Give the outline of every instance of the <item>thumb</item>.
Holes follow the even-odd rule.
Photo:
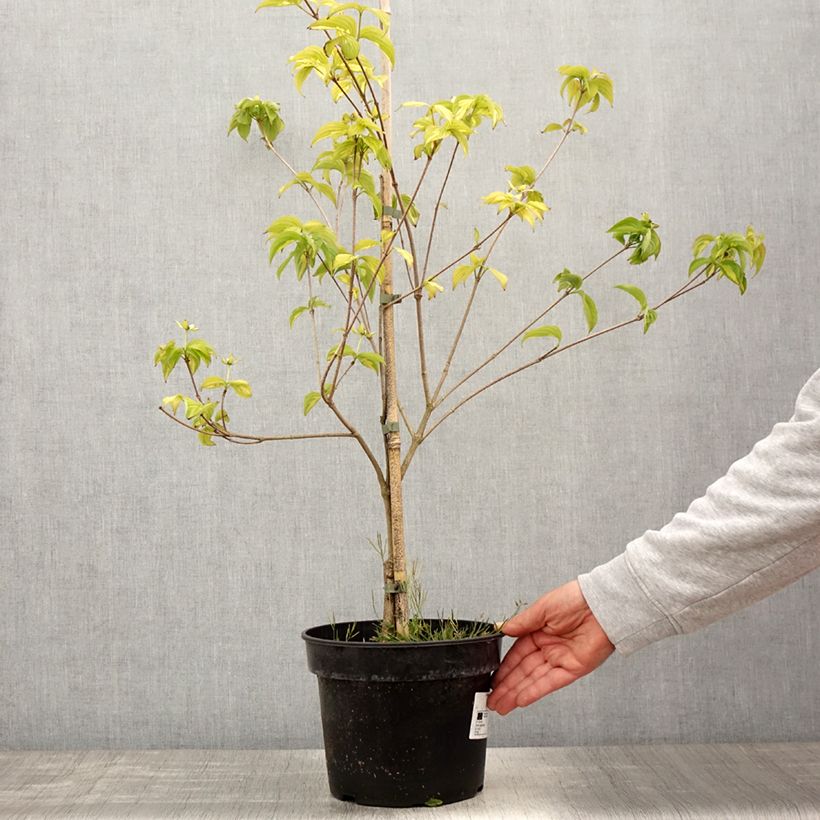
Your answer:
[[[504,623],[502,630],[507,636],[518,637],[529,634],[545,626],[547,622],[547,612],[549,608],[549,592],[525,610]]]

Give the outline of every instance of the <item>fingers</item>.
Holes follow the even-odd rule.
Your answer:
[[[493,678],[493,687],[496,688],[517,666],[527,655],[538,650],[538,648],[532,636],[527,634],[525,637],[519,638],[505,656],[501,665]]]
[[[499,692],[503,695],[509,692],[513,692],[517,691],[518,685],[532,674],[538,667],[548,663],[540,651],[535,651],[525,656],[509,673],[499,685],[493,680],[493,693]]]
[[[526,707],[545,696],[572,683],[577,679],[576,675],[561,667],[542,667],[520,685],[517,691],[515,702],[515,707]]]
[[[527,706],[547,695],[574,682],[579,676],[562,667],[555,666],[543,659],[538,659],[532,654],[507,679],[501,689],[492,693],[496,697],[492,705],[488,699],[488,705],[501,715],[505,715],[517,708]]]
[[[497,703],[501,706],[508,701],[514,704],[514,696],[522,682],[531,676],[536,669],[548,663],[539,651],[535,651],[522,659],[520,663],[514,667],[500,684],[493,683],[492,701],[488,700],[489,708],[497,708],[492,704]],[[509,699],[512,694],[512,700]]]

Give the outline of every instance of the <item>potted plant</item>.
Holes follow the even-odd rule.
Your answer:
[[[496,624],[450,618],[425,619],[421,612],[421,598],[409,572],[405,546],[403,481],[421,445],[460,408],[496,384],[610,332],[638,325],[646,333],[670,303],[723,278],[745,293],[748,273],[759,271],[765,256],[764,238],[753,230],[697,236],[686,276],[652,301],[637,284],[614,283],[624,294],[623,314],[601,327],[590,284],[600,288],[601,271],[616,260],[638,266],[660,255],[658,225],[646,214],[618,219],[608,230],[617,244],[613,253],[587,272],[554,271],[554,292],[521,328],[514,328],[494,352],[453,383],[447,379],[479,288],[507,289],[508,277],[494,266],[493,251],[512,225],[523,222],[535,229],[549,209],[537,186],[569,137],[588,132],[581,118],[614,101],[610,75],[579,65],[560,66],[560,94],[567,107],[565,116],[543,128],[549,143],[539,166],[507,166],[507,185],[484,196],[494,221],[474,234],[442,267],[430,267],[438,216],[457,155],[467,154],[473,134],[502,122],[502,108],[485,94],[462,94],[430,103],[403,102],[417,109],[410,136],[418,173],[413,185],[398,179],[394,166],[391,83],[394,48],[390,38],[390,0],[380,0],[378,7],[332,0],[263,0],[259,7],[291,7],[306,15],[316,41],[290,57],[298,91],[306,81],[319,80],[342,110],[338,119],[323,124],[312,138],[318,154],[310,171],[297,171],[275,146],[284,125],[278,103],[253,97],[237,103],[228,127],[246,141],[255,128],[265,146],[293,175],[280,191],[301,188],[312,216],[279,215],[265,230],[277,276],[293,276],[304,285],[304,300],[289,311],[290,326],[304,326],[312,349],[315,383],[303,398],[304,416],[323,408],[332,428],[304,434],[252,434],[237,431],[227,410],[232,399],[252,397],[251,385],[234,375],[235,357],[222,357],[223,372],[202,375],[219,358],[188,321],[177,322],[184,336],[161,345],[154,356],[166,380],[177,374],[188,386],[162,400],[161,411],[210,447],[219,441],[241,445],[299,439],[350,437],[370,464],[384,509],[387,538],[382,550],[384,591],[382,619],[318,626],[304,632],[310,669],[318,675],[330,788],[335,797],[382,806],[437,805],[471,797],[482,789],[486,743],[485,699],[500,658],[501,636]],[[418,360],[423,411],[415,421],[405,411],[397,382],[396,314],[403,310],[413,317],[417,341],[410,354]],[[424,337],[430,302],[450,291],[465,304],[440,370],[431,368]],[[344,408],[344,383],[355,378],[368,378],[373,398],[373,431],[364,431],[351,423]],[[567,307],[583,310],[587,333],[569,340],[549,315]],[[434,162],[444,168],[431,210],[419,212],[419,194]],[[500,375],[482,379],[486,367],[505,358],[510,364]],[[335,308],[339,318],[322,322]]]

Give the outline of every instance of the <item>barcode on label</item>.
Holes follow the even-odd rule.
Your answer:
[[[481,740],[487,738],[488,730],[488,717],[487,702],[488,692],[479,692],[474,694],[474,700],[472,716],[469,734],[469,739],[474,740]]]

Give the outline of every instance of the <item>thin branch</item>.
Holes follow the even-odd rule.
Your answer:
[[[429,405],[432,399],[430,388],[426,352],[425,335],[424,331],[422,299],[420,292],[415,298],[415,306],[417,337],[420,372],[425,406]]]
[[[481,248],[483,244],[498,233],[513,218],[513,214],[508,214],[494,229],[475,243],[465,252],[455,259],[450,262],[431,276],[424,279],[430,282],[434,281],[441,275],[474,252]],[[423,286],[422,284],[412,290],[399,295],[394,303],[397,304],[409,297],[420,291]]]
[[[333,83],[345,97],[358,116],[362,117],[363,115],[360,109],[350,97],[343,87],[335,77],[330,77]],[[347,61],[338,46],[334,46],[335,50],[344,64],[354,85],[361,96],[362,94],[355,77]],[[307,0],[306,1],[309,15],[318,21],[320,17],[318,10],[313,8]],[[332,39],[330,33],[326,30],[323,31],[328,41]],[[367,102],[363,99],[367,107]]]
[[[205,434],[229,440],[234,439],[243,439],[234,443],[242,443],[253,444],[271,441],[285,441],[305,439],[330,438],[346,438],[355,437],[349,432],[337,432],[268,436],[246,435],[224,431]],[[161,405],[158,409],[172,420],[186,428],[198,433],[202,433],[206,431],[186,423],[168,411]]]
[[[415,435],[415,431],[414,431],[407,415],[403,408],[402,404],[397,400],[397,404],[399,412],[411,438]]]
[[[483,276],[483,272],[475,276],[475,280],[458,329],[451,348],[445,362],[442,373],[432,396],[432,403],[435,404],[446,381],[457,348],[459,343],[470,312],[472,307],[480,280]],[[482,264],[482,269],[490,256],[501,236],[503,231],[499,231],[495,236],[489,248]]]
[[[346,369],[342,372],[336,385],[337,389],[341,384],[346,375],[352,370],[356,363],[353,359],[348,365]]]
[[[468,317],[473,304],[478,287],[482,277],[480,276],[475,276],[472,288],[451,347],[445,361],[441,375],[432,396],[432,404],[435,404],[439,394],[445,382]]]
[[[567,345],[559,345],[530,361],[492,380],[460,401],[437,421],[423,436],[423,441],[427,438],[450,416],[465,404],[491,387],[510,377],[576,346],[642,320],[643,316],[641,314],[630,319],[610,326],[595,333],[589,334]],[[710,279],[704,279],[694,285],[689,283],[656,305],[654,310],[706,284]]]
[[[301,180],[298,180],[298,184],[302,187],[316,206],[328,227],[332,227],[328,216],[318,199],[315,197],[313,192],[309,185]],[[296,178],[298,173],[293,167],[279,152],[265,134],[263,134],[263,140],[267,147],[285,166]]]
[[[437,400],[437,407],[445,402],[447,398],[465,383],[491,363],[501,354],[505,351],[528,330],[545,316],[575,291],[566,290],[562,295],[557,298],[551,304],[481,363],[469,372],[443,395]],[[582,277],[583,282],[607,264],[632,247],[625,246],[592,269]]]
[[[572,112],[568,123],[563,132],[563,136],[550,155],[536,176],[534,181],[537,182],[547,169],[570,134],[580,106],[580,96]]]
[[[452,169],[459,145],[456,141],[447,167],[434,209],[430,230],[428,238],[422,272],[421,282],[425,281],[427,273],[432,244],[436,226],[437,218],[441,205],[443,194],[447,184]],[[416,282],[417,286],[421,283]]]
[[[340,178],[336,193],[336,211],[334,223],[334,233],[338,236],[340,228],[340,219],[343,209],[343,197],[344,189],[343,191],[344,179]]]
[[[354,259],[351,269],[350,281],[348,289],[348,299],[344,333],[333,358],[337,361],[331,388],[331,393],[335,391],[338,381],[339,373],[344,354],[344,349],[351,329],[355,320],[351,321],[352,305],[356,279],[356,264]],[[354,189],[352,193],[351,238],[351,248],[355,248],[356,240],[358,191]],[[356,176],[356,167],[357,153],[354,149],[353,160],[353,167],[354,179]],[[333,365],[332,359],[325,372],[324,381]],[[360,311],[364,303],[365,295],[360,293],[361,298]]]
[[[363,437],[358,431],[345,417],[338,408],[333,400],[333,394],[326,396],[322,390],[322,397],[327,405],[342,424],[358,442],[374,469],[380,488],[386,487],[386,480],[381,466],[367,443]]]
[[[353,326],[363,308],[364,302],[369,296],[374,284],[378,283],[378,274],[391,251],[396,238],[410,211],[423,181],[430,166],[430,158],[428,158],[411,197],[402,213],[397,225],[387,245],[373,274],[372,280],[357,309],[351,319],[348,313],[348,321],[335,357],[331,361],[325,371],[324,379],[326,379],[336,357],[340,357]]]
[[[477,242],[463,254],[446,265],[428,278],[425,271],[424,281],[433,281],[448,270],[477,250],[487,241],[496,234],[500,235],[513,217],[513,213],[509,213],[491,232]],[[577,104],[561,139],[549,156],[535,178],[535,182],[542,176],[554,159],[569,135],[578,109]],[[396,303],[419,291],[422,286],[420,283],[413,291],[402,294]]]
[[[312,337],[313,341],[315,362],[317,374],[318,386],[320,393],[323,391],[319,346],[317,321],[313,304],[313,299],[312,276],[308,270],[307,275],[309,299],[309,311],[311,322]]]

